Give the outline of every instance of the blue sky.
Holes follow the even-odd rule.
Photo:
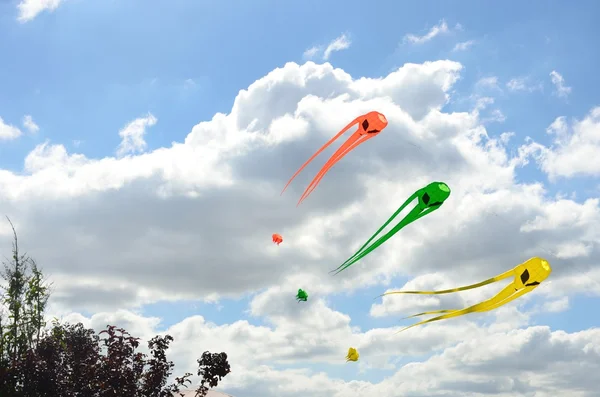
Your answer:
[[[419,2],[377,1],[368,9],[358,0],[285,2],[257,0],[252,2],[179,0],[171,6],[146,1],[66,0],[53,11],[44,11],[25,23],[17,21],[16,1],[0,2],[0,116],[5,123],[22,129],[23,137],[0,143],[0,169],[22,174],[24,157],[43,141],[64,145],[69,153],[81,153],[91,160],[114,156],[121,139],[118,133],[127,123],[150,112],[160,120],[145,137],[148,152],[183,141],[196,123],[211,120],[215,112],[229,113],[238,92],[287,62],[303,63],[308,59],[303,53],[311,47],[323,48],[343,34],[350,48],[331,53],[328,62],[355,77],[379,78],[406,64],[448,59],[462,63],[461,78],[454,84],[450,101],[443,112],[470,111],[479,97],[493,97],[495,103],[482,111],[482,118],[490,117],[493,109],[499,110],[506,119],[485,124],[490,138],[505,132],[515,132],[508,150],[517,150],[527,136],[550,148],[552,140],[545,130],[558,116],[566,116],[569,121],[583,119],[594,106],[600,105],[598,64],[600,60],[595,37],[600,37],[600,2],[589,0],[578,1],[576,6],[566,1],[437,1]],[[142,315],[162,318],[161,331],[196,313],[221,326],[243,318],[256,325],[269,325],[267,319],[248,315],[248,306],[258,290],[239,299],[224,299],[215,304],[192,300],[146,304],[137,311]],[[351,316],[352,325],[365,330],[398,325],[400,317],[373,318],[368,314],[374,298],[383,292],[380,284],[348,293],[333,293],[325,297],[331,308]],[[579,176],[551,181],[534,161],[516,172],[519,183],[542,182],[550,195],[576,193],[577,204],[598,196],[598,177]],[[536,315],[532,321],[571,332],[598,326],[597,319],[589,316],[588,309],[599,305],[598,297],[578,295],[571,299],[569,311]],[[365,373],[318,363],[311,368],[327,370],[331,377],[379,382],[392,371],[370,370]],[[444,25],[446,30],[419,45],[405,41],[406,35],[424,36],[434,27]],[[564,96],[557,95],[550,74],[558,71],[570,91]],[[508,82],[525,77],[532,91],[511,91]],[[31,115],[40,129],[34,134],[21,125],[24,115]],[[394,285],[403,285],[409,278],[394,280]],[[495,78],[496,86],[482,84]],[[88,317],[94,310],[79,310]],[[312,60],[323,63],[319,54]],[[461,42],[468,48],[456,50]]]
[[[541,94],[499,101],[507,118],[505,127],[539,136],[557,114],[580,118],[595,101],[594,92],[585,89],[600,84],[596,69],[598,54],[588,46],[600,29],[593,18],[600,7],[595,1],[582,1],[574,8],[568,2],[514,1],[482,5],[478,1],[411,3],[380,0],[372,12],[381,11],[376,17],[365,17],[366,10],[360,1],[336,2],[306,1],[293,6],[274,1],[236,2],[180,1],[176,7],[145,6],[145,1],[78,1],[66,2],[53,13],[42,12],[32,23],[17,24],[14,2],[0,3],[1,52],[5,55],[1,74],[3,119],[18,124],[24,112],[36,115],[35,121],[44,127],[34,140],[23,140],[0,148],[3,162],[18,170],[23,155],[36,143],[47,139],[68,144],[74,140],[84,141],[78,150],[89,156],[98,157],[109,154],[119,139],[113,132],[135,115],[152,112],[161,114],[161,122],[148,139],[149,148],[157,148],[183,138],[187,130],[199,120],[209,119],[215,112],[227,112],[237,92],[274,68],[291,61],[302,62],[301,55],[307,46],[323,44],[347,31],[353,42],[351,50],[335,54],[332,63],[353,75],[378,77],[407,62],[418,62],[449,57],[464,64],[467,71],[456,89],[469,90],[478,78],[494,74],[502,81],[521,75],[530,75],[544,82],[549,90],[548,73],[558,69],[577,93],[566,102]],[[422,34],[443,19],[451,26],[460,23],[464,30],[437,39],[416,49],[400,44],[406,33]],[[451,53],[456,41],[478,40],[471,52]],[[185,82],[193,79],[196,85],[188,87]]]

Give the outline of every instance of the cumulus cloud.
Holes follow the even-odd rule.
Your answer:
[[[567,97],[571,92],[572,88],[568,86],[565,85],[565,81],[562,75],[557,72],[553,70],[550,74],[551,79],[552,83],[555,87],[555,94],[560,97]]]
[[[199,316],[190,317],[164,331],[175,338],[169,351],[169,358],[175,361],[177,372],[194,372],[196,355],[204,350],[227,351],[232,371],[218,387],[234,396],[258,397],[262,396],[293,397],[300,393],[320,397],[412,395],[421,397],[459,395],[511,397],[515,395],[533,395],[545,397],[560,395],[594,397],[596,392],[595,381],[588,376],[600,370],[600,330],[594,329],[573,333],[554,331],[544,326],[505,330],[498,330],[493,327],[453,326],[431,326],[420,331],[391,337],[393,330],[373,329],[366,332],[352,332],[348,325],[348,318],[316,301],[308,306],[294,303],[289,318],[270,326],[254,326],[244,320],[225,325],[216,325]],[[361,380],[346,381],[329,376],[324,372],[303,368],[303,364],[325,362],[341,365],[348,343],[356,347],[371,368],[394,369],[394,374],[377,383]],[[134,334],[148,338],[154,334],[158,319],[143,317],[124,310],[113,314],[100,313],[88,318],[74,314],[63,320],[78,321],[99,330],[108,323],[134,330]],[[426,351],[435,351],[434,355],[419,362],[397,364],[397,358],[421,354]],[[292,363],[296,369],[287,368]]]
[[[406,394],[427,396],[495,394],[504,397],[536,392],[542,397],[561,395],[584,396],[596,390],[584,376],[598,371],[598,330],[568,334],[543,327],[529,327],[531,314],[520,306],[525,301],[553,313],[562,306],[541,304],[585,291],[600,294],[581,279],[597,275],[599,199],[583,202],[549,197],[542,184],[518,182],[515,170],[526,163],[529,147],[524,145],[514,158],[507,153],[508,133],[496,138],[488,134],[478,107],[450,113],[443,110],[463,69],[458,62],[443,60],[405,65],[381,78],[358,78],[327,63],[285,64],[239,92],[229,113],[220,113],[195,125],[182,142],[131,156],[94,158],[68,151],[61,143],[44,142],[27,155],[22,171],[0,171],[0,210],[15,221],[24,249],[37,260],[54,282],[52,313],[102,329],[108,323],[123,325],[145,339],[155,333],[159,320],[134,313],[141,305],[158,301],[203,300],[214,302],[229,298],[251,297],[248,313],[232,324],[214,324],[201,315],[190,317],[165,330],[176,338],[172,351],[178,370],[194,372],[195,359],[205,350],[227,352],[234,368],[223,385],[232,395],[257,396],[356,396]],[[534,255],[543,256],[543,247],[561,247],[552,259],[554,288],[540,287],[525,300],[486,316],[473,316],[394,336],[397,327],[358,330],[349,314],[333,308],[329,297],[375,286],[382,291],[397,286],[399,277],[428,286],[459,285],[496,275]],[[326,274],[361,246],[365,240],[412,192],[434,180],[444,180],[453,191],[442,210],[419,220],[358,263],[335,277]],[[352,118],[377,108],[390,122],[384,133],[352,152],[332,169],[298,212],[293,210],[299,196],[335,147],[328,149],[298,176],[282,197],[278,195],[288,179],[307,158]],[[358,380],[349,382],[305,369],[308,362],[331,366],[342,361],[349,344],[359,348],[364,368],[393,368],[396,373],[377,383]],[[380,319],[399,312],[413,314],[416,307],[460,306],[480,297],[484,291],[447,300],[415,300],[410,308],[400,299],[377,301],[371,312]],[[299,305],[293,298],[298,285],[309,285],[310,301]],[[0,228],[0,250],[10,250],[10,235]],[[273,245],[269,236],[276,230],[286,238],[281,246]],[[433,355],[423,361],[406,364],[397,360]],[[150,114],[137,130],[150,126]],[[80,312],[96,313],[85,318]]]
[[[14,126],[10,124],[5,123],[3,119],[0,116],[0,140],[12,140],[17,138],[21,136],[22,132],[19,128]]]
[[[90,290],[102,297],[112,292],[130,302],[148,302],[153,299],[241,294],[281,282],[289,269],[324,272],[321,262],[337,263],[363,242],[363,236],[350,231],[373,227],[371,219],[387,219],[399,202],[441,172],[454,191],[446,210],[458,214],[452,222],[433,215],[412,226],[411,233],[396,237],[364,260],[365,266],[374,266],[369,276],[348,270],[346,282],[353,286],[376,282],[376,274],[388,274],[396,260],[395,247],[403,247],[403,271],[427,272],[428,264],[419,264],[424,254],[446,257],[445,248],[467,261],[490,261],[489,255],[451,247],[473,246],[469,241],[485,239],[499,256],[493,263],[516,263],[520,255],[508,255],[493,236],[505,233],[506,243],[527,251],[540,242],[553,247],[570,240],[562,230],[551,234],[528,232],[529,237],[519,240],[519,227],[546,206],[543,188],[515,183],[514,174],[520,160],[508,158],[503,140],[488,137],[477,110],[448,114],[441,112],[462,66],[449,60],[406,65],[382,79],[354,79],[342,70],[309,62],[301,66],[291,63],[274,71],[239,93],[229,114],[218,114],[194,127],[183,143],[128,157],[95,159],[67,151],[64,146],[47,142],[35,148],[26,158],[24,174],[1,173],[3,210],[23,219],[23,235],[40,245],[34,250],[49,265],[59,263],[66,279],[64,302],[84,305],[81,294]],[[304,205],[303,216],[287,209],[301,193],[318,164],[308,167],[280,199],[279,192],[292,173],[314,152],[314,141],[324,142],[349,121],[345,115],[365,113],[376,107],[391,120],[386,132],[339,163]],[[78,242],[69,258],[42,238],[58,221],[63,227],[50,233],[66,242]],[[360,213],[359,203],[384,195],[398,198]],[[448,238],[429,247],[428,222],[434,222]],[[498,223],[492,215],[480,215],[486,211],[497,211],[513,221],[490,230],[488,222]],[[268,237],[274,230],[293,237],[280,247],[272,246]],[[173,265],[197,277],[172,275]],[[49,201],[55,202],[56,213],[41,210]],[[240,266],[246,269],[244,277],[231,277]],[[289,259],[285,273],[279,264],[282,255]],[[138,123],[138,131],[151,122],[153,115]],[[380,173],[365,172],[365,164],[372,164]],[[27,219],[36,219],[36,228],[27,227]],[[102,283],[109,278],[134,281]],[[453,229],[469,224],[460,234]],[[427,145],[434,138],[440,146]],[[402,182],[397,180],[396,173],[404,175]],[[133,277],[142,268],[144,275]],[[198,296],[199,282],[204,293]],[[91,262],[81,269],[81,261]]]
[[[146,149],[147,144],[144,138],[147,128],[156,124],[157,120],[155,116],[150,113],[145,117],[137,118],[129,123],[122,129],[119,131],[119,135],[122,139],[122,140],[117,149],[117,155],[122,156],[127,154],[140,153]]]
[[[39,127],[33,120],[32,116],[30,115],[26,115],[23,119],[23,127],[29,131],[31,133],[35,133],[39,131]]]
[[[44,11],[52,12],[58,8],[62,4],[64,0],[21,0],[17,6],[18,10],[18,16],[17,20],[22,23],[28,22],[32,20],[37,16]]]
[[[441,20],[438,24],[433,26],[427,33],[421,36],[413,34],[406,34],[403,39],[404,43],[419,44],[423,44],[430,41],[436,37],[442,35],[449,33],[450,31],[447,24],[445,20]],[[460,24],[457,24],[457,29],[461,29]]]
[[[549,147],[532,141],[522,148],[522,153],[534,157],[540,165],[542,169],[553,180],[558,177],[591,176],[600,176],[600,107],[594,107],[583,120],[575,120],[570,124],[565,116],[557,117],[546,131],[553,139],[553,144]]]
[[[318,54],[322,53],[322,60],[329,60],[332,53],[344,50],[350,48],[352,43],[347,34],[343,34],[333,40],[326,46],[314,46],[308,49],[302,54],[305,59],[311,59],[315,58]]]

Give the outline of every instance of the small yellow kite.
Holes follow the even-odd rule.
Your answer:
[[[359,358],[359,354],[355,348],[350,347],[348,351],[348,353],[346,357],[346,362],[351,361],[358,361]]]

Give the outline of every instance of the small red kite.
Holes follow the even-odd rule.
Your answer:
[[[272,237],[272,241],[278,245],[283,242],[283,239],[281,235],[279,234],[273,234]]]

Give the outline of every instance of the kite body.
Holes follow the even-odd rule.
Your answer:
[[[388,122],[384,115],[376,111],[372,111],[355,119],[324,145],[311,157],[309,158],[291,178],[283,189],[282,194],[297,175],[318,155],[355,124],[358,124],[358,128],[341,146],[331,157],[317,174],[304,192],[298,202],[297,206],[310,195],[327,172],[340,160],[348,153],[362,143],[372,138],[377,135],[387,126]]]
[[[400,207],[370,238],[357,252],[336,269],[332,272],[338,273],[360,260],[378,247],[407,225],[440,208],[441,206],[450,195],[451,191],[447,184],[443,182],[433,182],[412,194]],[[369,244],[373,240],[392,222],[395,217],[415,199],[417,199],[417,204],[397,225],[370,245]]]
[[[548,278],[552,270],[548,262],[544,259],[538,257],[534,257],[504,273],[479,283],[453,289],[438,291],[398,291],[386,293],[382,295],[401,294],[443,294],[467,290],[480,287],[489,284],[508,278],[513,277],[513,281],[492,298],[463,309],[451,310],[444,310],[432,311],[420,313],[407,317],[408,318],[431,314],[445,314],[414,324],[403,329],[400,332],[418,325],[450,318],[456,317],[475,312],[486,312],[497,308],[512,301],[525,294],[533,290],[545,280]]]
[[[306,302],[308,298],[308,294],[304,291],[305,290],[299,289],[297,293],[296,298],[298,302],[302,301]]]
[[[359,357],[359,354],[355,348],[350,347],[348,351],[348,353],[346,357],[346,362],[350,361],[354,361],[354,362],[358,361]]]
[[[283,239],[281,235],[277,234],[273,234],[272,237],[272,241],[278,245],[283,242]]]

